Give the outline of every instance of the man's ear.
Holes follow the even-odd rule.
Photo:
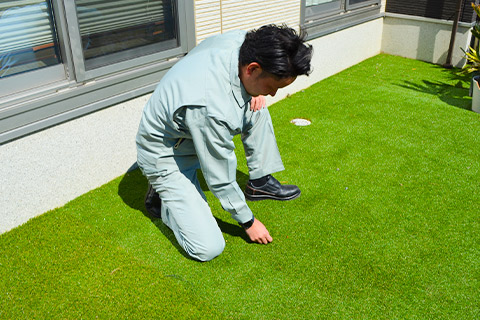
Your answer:
[[[261,74],[262,70],[261,66],[256,62],[252,62],[246,66],[246,72],[248,76],[252,76],[256,71],[258,73],[256,74]]]

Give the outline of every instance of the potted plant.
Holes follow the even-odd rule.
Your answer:
[[[472,96],[472,110],[480,114],[480,47],[478,41],[480,38],[480,26],[478,22],[472,27],[471,33],[476,38],[475,45],[476,49],[470,46],[469,45],[468,51],[463,50],[467,61],[467,64],[463,67],[462,72],[465,73],[473,73],[472,81],[470,88],[470,96]],[[480,17],[480,5],[476,5],[472,2],[471,5],[478,17]]]

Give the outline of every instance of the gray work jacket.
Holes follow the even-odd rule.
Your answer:
[[[172,156],[171,147],[166,141],[184,138],[193,140],[196,154],[199,160],[201,169],[210,191],[219,199],[223,208],[230,213],[235,220],[242,223],[250,220],[253,216],[236,181],[236,169],[237,165],[234,149],[233,136],[242,132],[245,128],[245,108],[249,108],[251,97],[245,90],[239,78],[239,49],[245,38],[246,31],[233,31],[211,37],[202,42],[170,69],[162,79],[146,106],[143,114],[136,140],[139,160],[155,168],[158,158]],[[193,118],[186,121],[182,107],[189,107]]]

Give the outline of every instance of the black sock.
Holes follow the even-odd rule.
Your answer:
[[[266,184],[270,177],[270,175],[267,175],[263,177],[258,179],[252,179],[250,180],[251,184],[255,187],[260,187]]]

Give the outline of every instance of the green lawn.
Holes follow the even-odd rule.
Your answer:
[[[225,253],[208,263],[195,262],[186,257],[175,242],[173,235],[159,220],[150,220],[142,207],[147,184],[138,169],[0,236],[0,319],[91,319],[95,318],[176,319],[480,319],[480,115],[469,111],[468,80],[438,66],[393,56],[378,55],[269,107],[286,170],[275,175],[280,181],[299,184],[303,196],[291,202],[264,201],[249,203],[255,214],[268,228],[275,241],[267,246],[248,243],[241,228],[223,210],[209,191],[207,196],[227,242]],[[238,180],[242,188],[248,177],[242,146],[237,138]],[[309,118],[313,125],[298,128],[288,122],[295,117]]]

